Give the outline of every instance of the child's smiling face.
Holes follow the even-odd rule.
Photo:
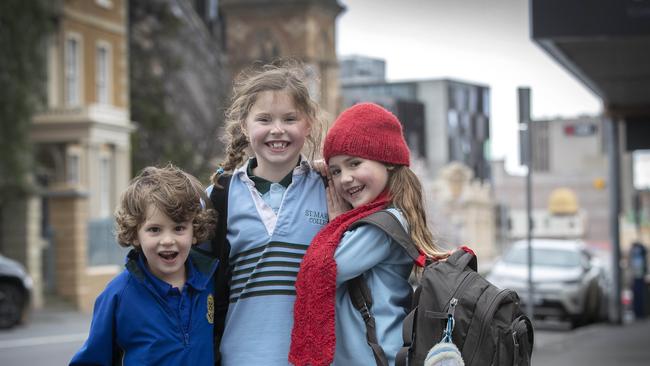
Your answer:
[[[255,154],[258,164],[256,175],[264,177],[272,176],[279,171],[285,174],[295,167],[306,139],[310,132],[310,124],[302,111],[296,107],[292,96],[284,90],[264,91],[259,93],[246,118],[245,127],[250,143],[251,148]]]
[[[191,247],[196,241],[193,235],[192,221],[180,222],[175,222],[168,216],[152,204],[148,204],[146,212],[146,219],[139,227],[137,233],[137,241],[134,245],[140,247],[147,260],[148,269],[157,277],[175,287],[181,288],[185,282],[185,262],[189,254]]]
[[[371,202],[381,194],[387,187],[389,175],[387,166],[380,162],[347,155],[338,155],[330,158],[328,165],[336,191],[341,197],[355,208]]]

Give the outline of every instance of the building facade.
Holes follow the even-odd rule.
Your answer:
[[[405,128],[406,138],[415,156],[422,156],[426,161],[430,176],[434,177],[447,163],[455,161],[461,162],[471,169],[476,179],[489,181],[491,176],[489,161],[490,117],[490,98],[489,87],[455,80],[441,79],[392,82],[358,83],[346,83],[342,86],[343,106],[348,107],[359,102],[372,101],[383,105],[395,113],[405,125],[412,128]],[[406,103],[421,103],[421,115],[411,109],[408,116],[401,114],[396,106]],[[416,119],[423,119],[421,125]]]
[[[66,0],[57,3],[56,27],[51,36],[47,52],[47,104],[45,109],[34,117],[29,136],[36,149],[36,176],[43,193],[42,204],[34,209],[42,209],[40,225],[44,239],[41,243],[44,250],[32,249],[36,253],[42,253],[43,273],[33,268],[29,270],[41,282],[41,288],[54,292],[82,309],[90,310],[95,297],[109,279],[120,269],[116,266],[102,266],[112,262],[103,247],[116,245],[112,235],[112,215],[120,194],[130,180],[130,134],[133,129],[129,114],[127,0],[103,0],[85,1]]]
[[[228,56],[229,70],[234,77],[242,70],[254,63],[268,63],[280,58],[294,58],[305,63],[311,80],[310,91],[312,95],[329,115],[330,119],[336,116],[340,109],[338,67],[335,45],[336,37],[336,17],[345,9],[335,0],[219,0],[220,15],[224,25],[224,49]]]
[[[533,235],[537,237],[580,238],[592,243],[605,243],[609,241],[609,194],[606,189],[608,168],[606,144],[604,138],[602,117],[584,117],[569,119],[540,120],[532,122],[532,158],[533,170],[532,179],[533,193],[532,197]],[[494,163],[493,173],[494,189],[498,201],[508,207],[509,231],[508,235],[511,240],[527,237],[526,210],[525,177],[507,174],[501,161]]]
[[[386,66],[386,62],[382,59],[356,55],[351,55],[349,56],[343,56],[339,57],[340,75],[340,80],[342,85],[356,84],[361,83],[385,82]]]
[[[462,163],[456,161],[448,164],[441,169],[436,179],[432,181],[424,181],[424,189],[426,198],[432,209],[428,213],[431,223],[431,227],[438,245],[445,248],[453,248],[463,245],[469,246],[476,252],[479,263],[479,269],[489,268],[492,262],[500,254],[500,248],[497,242],[498,232],[498,226],[496,225],[497,203],[493,195],[490,183],[485,181],[480,181],[474,177],[471,169]]]

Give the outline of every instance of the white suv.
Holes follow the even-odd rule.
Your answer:
[[[599,320],[606,312],[606,275],[598,260],[594,259],[583,242],[574,240],[532,239],[533,263],[532,267],[534,315],[540,318],[553,317],[569,320],[573,327]],[[486,278],[498,287],[513,289],[518,293],[523,304],[529,301],[528,291],[527,240],[521,240],[516,242],[496,263]]]

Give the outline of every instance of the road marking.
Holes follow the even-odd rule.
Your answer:
[[[0,341],[0,349],[17,348],[22,347],[46,345],[66,343],[85,341],[88,336],[88,333],[76,333],[78,334],[58,335],[37,337],[25,338],[21,339],[9,340]]]

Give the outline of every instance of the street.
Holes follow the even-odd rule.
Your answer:
[[[650,358],[650,343],[647,338],[650,333],[650,320],[633,321],[622,326],[617,326],[605,323],[599,323],[576,329],[572,331],[558,326],[536,324],[535,345],[532,361],[532,366],[598,366],[602,365],[635,366],[648,365]]]
[[[91,315],[83,314],[69,310],[69,306],[65,304],[56,304],[43,309],[33,311],[27,322],[12,329],[0,331],[0,365],[6,366],[39,365],[67,365],[78,348],[82,345],[86,338],[90,323]]]
[[[623,326],[616,326],[604,323],[595,324],[571,330],[567,323],[548,321],[535,323],[535,348],[532,361],[532,366],[589,366],[608,365],[631,366],[647,365],[650,358],[650,344],[647,339],[650,332],[650,320],[631,322]],[[66,365],[74,353],[84,343],[90,323],[91,316],[73,311],[66,304],[58,304],[33,312],[28,323],[7,331],[0,331],[0,365],[6,366],[39,365]]]

